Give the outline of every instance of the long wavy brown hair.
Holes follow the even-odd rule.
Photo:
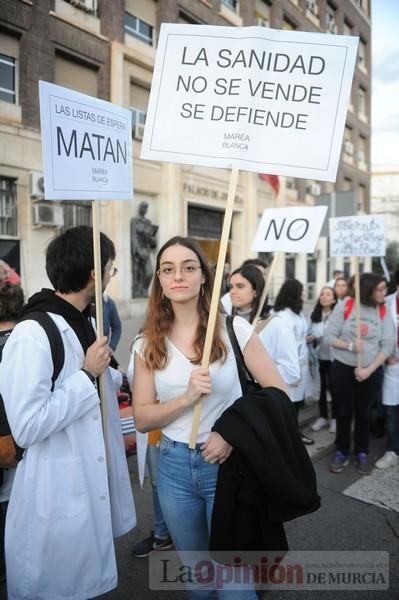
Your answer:
[[[161,285],[157,273],[152,284],[143,331],[145,338],[143,358],[147,368],[151,370],[159,370],[165,368],[168,362],[168,355],[166,345],[166,338],[171,329],[175,317],[172,305],[169,299],[164,297]],[[199,319],[193,346],[195,354],[191,362],[195,364],[200,364],[204,346],[214,279],[206,259],[200,247],[196,241],[188,237],[175,236],[166,242],[158,252],[156,260],[156,272],[158,272],[162,255],[166,249],[174,245],[181,245],[195,253],[199,261],[204,278],[203,289],[198,298],[198,309]],[[214,362],[220,360],[224,361],[227,355],[227,348],[221,336],[221,311],[219,310],[217,316],[210,361]]]

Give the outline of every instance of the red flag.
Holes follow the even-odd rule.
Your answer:
[[[279,177],[275,175],[260,173],[259,176],[262,180],[268,183],[273,189],[276,195],[278,195],[280,186]]]

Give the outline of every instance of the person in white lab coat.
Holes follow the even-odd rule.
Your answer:
[[[63,367],[52,389],[53,362],[48,336],[35,320],[24,320],[15,327],[5,347],[0,368],[0,388],[12,434],[17,444],[25,449],[24,457],[18,465],[7,513],[5,544],[8,592],[8,600],[84,600],[106,593],[118,584],[113,537],[124,534],[135,525],[135,513],[120,424],[115,390],[109,368],[111,353],[105,336],[96,340],[88,312],[94,293],[93,228],[82,226],[71,228],[51,241],[46,252],[46,272],[55,290],[43,290],[30,299],[24,311],[26,316],[32,311],[44,311],[50,315],[60,332],[65,354]],[[113,273],[114,244],[101,233],[101,269],[104,289]],[[103,396],[107,400],[108,444],[104,442],[97,382],[100,373],[105,373]]]
[[[303,313],[303,284],[295,279],[288,279],[281,287],[276,298],[273,309],[273,314],[277,314],[293,332],[297,346],[297,350],[300,367],[300,377],[297,383],[289,386],[288,394],[293,402],[298,415],[299,409],[305,399],[307,382],[309,377],[308,354],[307,342],[306,340],[308,327],[306,319]],[[307,445],[315,444],[313,440],[301,432],[302,441]]]
[[[386,423],[387,443],[386,452],[376,463],[376,467],[380,469],[396,466],[399,461],[399,267],[394,274],[397,291],[385,298],[388,313],[392,316],[397,331],[396,336],[395,351],[393,355],[388,358],[385,366],[383,384],[383,404],[385,405],[387,413]]]

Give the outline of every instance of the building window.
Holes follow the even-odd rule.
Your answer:
[[[317,261],[315,258],[311,257],[307,259],[307,282],[310,283],[316,283],[317,279]]]
[[[65,1],[80,9],[90,14],[96,15],[97,13],[98,4],[97,0],[67,0]]]
[[[362,40],[360,39],[359,43],[358,56],[358,64],[359,68],[365,72],[367,72],[367,58],[366,43]]]
[[[367,147],[366,140],[363,136],[359,136],[358,143],[358,167],[363,170],[367,170]]]
[[[327,31],[331,33],[336,34],[338,33],[338,28],[336,20],[336,11],[334,7],[329,4],[327,4],[326,17],[326,27]]]
[[[286,255],[285,264],[285,278],[288,279],[295,279],[295,267],[296,261],[295,257],[287,256]]]
[[[351,36],[352,34],[352,26],[346,21],[344,21],[343,32],[344,35]]]
[[[16,104],[16,62],[15,58],[0,53],[0,100]]]
[[[285,30],[291,31],[296,29],[297,28],[296,24],[295,24],[286,17],[284,17],[283,20],[282,25],[282,29]]]
[[[352,129],[348,127],[345,127],[344,140],[343,147],[344,145],[344,156],[346,160],[354,161],[353,160],[354,149],[353,138]]]
[[[344,258],[343,269],[344,273],[344,277],[348,280],[351,276],[351,263],[350,258]]]
[[[261,27],[270,27],[270,8],[271,7],[266,4],[262,4],[262,6],[258,5],[257,10],[255,14],[256,24],[260,26]]]
[[[307,10],[313,14],[314,16],[318,17],[319,13],[318,9],[317,0],[306,0],[306,6]]]
[[[147,44],[153,46],[154,33],[154,29],[151,25],[132,15],[126,12],[125,15],[125,32],[130,35],[134,36]]]
[[[8,178],[0,177],[0,235],[17,236],[17,204],[16,183],[14,179]]]
[[[357,212],[360,213],[366,213],[366,186],[361,184],[358,187],[357,208]]]
[[[62,203],[63,211],[63,215],[64,229],[80,225],[92,226],[92,211],[91,202],[79,201],[65,201]]]
[[[352,191],[353,189],[353,183],[351,178],[347,177],[344,178],[343,187],[343,191]]]
[[[65,54],[61,54],[57,52],[55,56],[54,71],[54,82],[58,85],[78,91],[87,95],[97,97],[98,93],[98,70],[90,66],[87,66],[77,61],[72,57]]]
[[[132,135],[134,139],[143,140],[145,122],[146,118],[146,113],[134,107],[129,107],[129,109],[132,113]]]
[[[222,3],[234,12],[238,14],[239,10],[239,0],[222,0]]]
[[[367,111],[366,94],[366,90],[361,87],[359,87],[358,92],[358,113],[359,117],[363,120],[367,120]]]
[[[368,14],[368,0],[356,0],[356,3],[362,11],[366,13],[367,16]]]

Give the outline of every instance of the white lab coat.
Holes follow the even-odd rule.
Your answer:
[[[279,316],[281,313],[276,313],[268,322],[258,334],[260,339],[278,370],[286,386],[298,384],[300,379],[300,369],[297,345],[292,328],[288,326],[284,317]]]
[[[383,404],[390,406],[399,405],[399,363],[391,365],[386,365],[384,370],[383,391]],[[396,325],[398,322],[398,318],[396,304],[397,292],[386,297],[387,315],[393,319]],[[399,350],[397,340],[396,341],[396,355],[399,359]]]
[[[105,395],[108,401],[108,476],[98,393],[90,380],[81,370],[84,359],[83,350],[74,331],[60,315],[51,315],[61,333],[65,350],[64,366],[56,382],[54,392],[50,392],[53,367],[49,342],[45,332],[37,322],[25,321],[16,326],[4,349],[0,370],[0,392],[3,396],[12,433],[17,443],[26,449],[23,459],[18,465],[7,514],[6,541],[7,580],[9,600],[85,600],[107,592],[118,584],[113,537],[122,535],[136,525],[136,517],[124,449],[115,391],[109,370],[105,374]]]
[[[298,315],[288,308],[285,308],[277,313],[273,313],[283,320],[289,328],[293,331],[296,342],[300,369],[300,377],[298,383],[289,385],[288,388],[288,394],[293,402],[296,402],[304,400],[306,393],[308,382],[309,373],[308,362],[308,352],[306,338],[308,326],[305,318],[302,312]]]

